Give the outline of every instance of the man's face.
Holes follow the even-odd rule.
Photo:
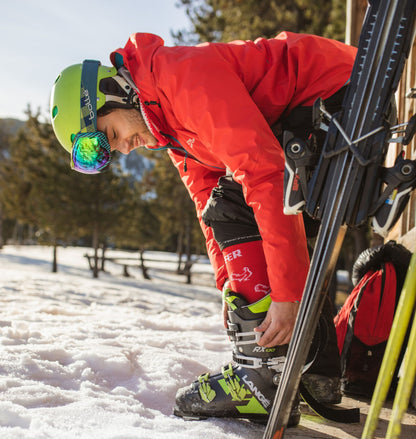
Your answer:
[[[153,146],[157,145],[157,140],[148,129],[140,112],[134,109],[114,109],[110,114],[97,117],[97,129],[106,134],[112,151],[116,150],[124,154],[128,154],[133,150],[142,146]]]

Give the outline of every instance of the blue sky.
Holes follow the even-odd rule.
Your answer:
[[[112,50],[123,46],[132,32],[150,32],[160,35],[165,41],[165,45],[173,45],[171,30],[185,29],[190,26],[184,10],[175,6],[177,0],[13,0],[2,2],[0,21],[0,118],[9,117],[27,119],[24,112],[29,104],[35,112],[39,107],[43,116],[47,117],[49,102],[49,93],[55,79],[60,71],[72,64],[78,63],[87,58],[100,60],[104,64],[109,64],[109,55]]]

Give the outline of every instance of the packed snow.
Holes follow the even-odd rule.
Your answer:
[[[137,269],[130,269],[131,277],[122,277],[122,267],[109,263],[97,279],[93,278],[84,254],[89,249],[72,247],[58,249],[58,273],[51,273],[52,248],[47,247],[6,245],[0,252],[0,435],[1,439],[44,438],[132,439],[141,438],[157,439],[194,438],[261,438],[265,426],[234,420],[185,421],[172,415],[172,409],[177,389],[188,384],[205,371],[215,371],[230,360],[231,347],[222,325],[220,294],[213,286],[209,264],[203,261],[194,266],[195,271],[203,273],[194,285],[186,285],[184,277],[155,269],[150,271],[152,280],[144,280]]]

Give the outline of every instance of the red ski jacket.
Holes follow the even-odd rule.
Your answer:
[[[210,229],[201,222],[201,213],[219,177],[225,174],[227,169],[233,173],[234,179],[242,185],[246,202],[252,207],[262,237],[273,301],[297,301],[301,298],[309,264],[302,216],[286,216],[283,212],[283,195],[284,155],[280,145],[270,128],[282,115],[286,115],[296,106],[311,106],[317,97],[328,98],[348,81],[356,52],[354,48],[335,41],[315,36],[285,32],[272,39],[258,39],[254,41],[236,41],[229,43],[206,43],[191,47],[183,46],[165,47],[162,39],[156,35],[139,33],[132,34],[125,47],[112,53],[111,60],[116,67],[123,65],[128,69],[139,90],[145,118],[159,142],[159,146],[165,146],[169,143],[178,149],[169,149],[169,154],[193,200],[206,238],[208,253],[216,274],[217,286],[221,288],[227,275],[223,258]]]

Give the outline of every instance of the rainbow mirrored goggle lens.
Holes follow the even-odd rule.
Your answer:
[[[103,132],[98,131],[94,132],[80,133],[75,136],[71,156],[71,167],[79,172],[87,174],[94,174],[102,172],[106,170],[111,161],[111,149],[106,136]]]

